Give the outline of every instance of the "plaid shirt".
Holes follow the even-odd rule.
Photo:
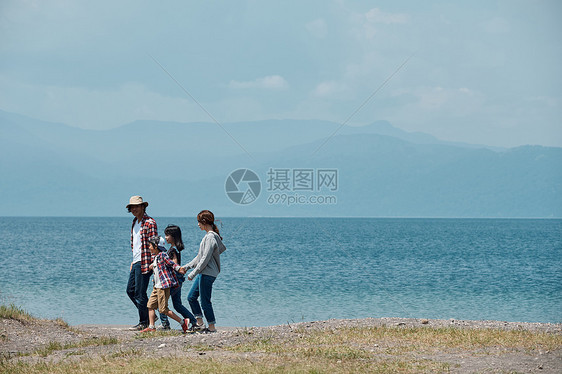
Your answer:
[[[141,222],[140,223],[141,227],[140,231],[141,247],[141,271],[143,275],[150,272],[149,266],[152,262],[153,258],[149,248],[149,244],[148,240],[150,237],[158,235],[157,232],[157,227],[156,223],[154,219],[145,214]],[[131,249],[133,249],[133,228],[137,220],[135,216],[132,223],[131,232]]]
[[[179,271],[181,267],[172,261],[169,257],[165,252],[161,252],[157,255],[155,260],[158,267],[158,273],[162,289],[171,288],[178,286],[179,284],[178,280],[175,274],[175,271]]]

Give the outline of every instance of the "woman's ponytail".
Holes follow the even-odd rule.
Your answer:
[[[222,239],[223,239],[219,232],[218,228],[214,222],[214,215],[211,211],[207,210],[203,210],[197,215],[197,219],[200,223],[211,226],[213,231],[218,234],[222,241]]]
[[[212,224],[213,230],[214,232],[218,234],[222,241],[222,239],[223,239],[219,232],[219,230],[215,223]]]

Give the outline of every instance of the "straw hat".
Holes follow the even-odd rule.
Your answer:
[[[132,205],[144,205],[145,207],[148,206],[148,202],[143,201],[142,197],[140,196],[131,196],[129,203],[126,207],[127,209]]]

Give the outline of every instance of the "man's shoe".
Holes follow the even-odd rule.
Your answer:
[[[170,330],[170,325],[160,325],[156,328],[159,330]]]
[[[146,327],[145,329],[141,330],[141,333],[154,332],[157,330],[153,327]]]
[[[145,324],[140,323],[136,325],[129,328],[129,331],[139,331],[144,329],[148,326]]]

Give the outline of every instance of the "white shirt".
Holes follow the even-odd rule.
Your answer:
[[[159,272],[157,262],[157,258],[155,258],[152,264],[153,266],[154,285],[154,288],[158,288],[161,289],[162,287],[162,285],[159,276]]]
[[[141,260],[141,251],[142,245],[140,232],[141,228],[140,222],[139,224],[138,219],[133,227],[133,246],[132,250],[133,254],[133,263],[140,262]]]

